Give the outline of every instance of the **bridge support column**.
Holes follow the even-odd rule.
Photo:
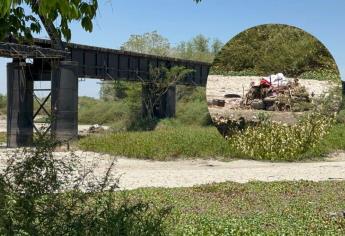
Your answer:
[[[27,70],[26,63],[18,60],[14,60],[13,62],[7,64],[7,134],[7,147],[13,148],[17,147],[28,146],[32,144],[33,138],[33,80],[29,79],[29,76],[27,76]]]
[[[162,99],[162,107],[165,109],[161,112],[163,113],[165,118],[170,118],[175,117],[176,113],[176,86],[170,86],[165,94]]]
[[[153,114],[155,118],[170,118],[175,116],[176,112],[176,86],[170,86],[165,94],[162,95],[159,100],[155,105],[153,109]],[[151,97],[153,96],[149,93],[153,90],[151,89],[150,88],[151,84],[146,84],[142,85],[142,111],[143,117],[147,117],[148,115],[147,104],[144,102],[146,101],[151,98],[151,99],[155,100],[157,98]]]
[[[74,61],[61,61],[58,68],[53,70],[53,75],[51,84],[52,98],[51,96],[52,108],[52,126],[51,133],[54,138],[60,141],[69,141],[77,138],[78,134],[78,80],[77,73],[78,63]]]

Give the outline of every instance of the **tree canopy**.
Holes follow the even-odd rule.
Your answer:
[[[69,25],[70,22],[74,20],[79,21],[82,27],[87,31],[91,32],[93,28],[92,20],[96,15],[98,7],[98,0],[1,0],[0,11],[0,40],[5,38],[11,36],[17,39],[28,39],[32,38],[32,34],[41,32],[43,25],[48,32],[47,26],[57,23],[52,28],[60,39],[64,37],[68,42],[71,38],[71,31]]]
[[[129,39],[121,46],[121,49],[124,50],[133,51],[141,53],[151,54],[163,56],[167,56],[169,54],[170,46],[169,40],[161,35],[156,31],[145,33],[141,35],[131,35]]]
[[[46,28],[47,31],[52,40],[60,40],[64,37],[68,42],[71,38],[72,33],[69,25],[73,20],[80,22],[83,29],[89,32],[93,31],[93,23],[92,21],[96,15],[98,7],[98,0],[1,0],[0,9],[0,41],[7,37],[12,37],[18,40],[31,39],[33,33],[40,33],[43,27]],[[194,2],[198,3],[202,0],[193,0]]]
[[[286,25],[270,24],[272,25],[261,25],[247,30],[237,35],[226,44],[215,59],[212,69],[218,71],[224,72],[235,71],[250,71],[259,75],[264,75],[281,72],[289,76],[298,76],[304,72],[313,71],[321,69],[332,71],[338,74],[338,70],[334,60],[330,53],[324,45],[313,36],[298,28]]]

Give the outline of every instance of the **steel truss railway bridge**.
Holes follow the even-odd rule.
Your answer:
[[[63,141],[75,139],[78,133],[78,78],[89,78],[107,80],[150,81],[149,71],[151,67],[163,66],[169,68],[176,66],[181,66],[194,70],[191,74],[183,80],[178,82],[180,84],[198,86],[205,86],[209,70],[210,64],[202,62],[136,53],[132,52],[70,43],[60,43],[60,47],[52,40],[35,39],[29,45],[7,40],[0,42],[0,57],[12,58],[12,62],[7,64],[7,147],[13,147],[28,146],[32,144],[34,129],[40,135],[51,134],[57,139]],[[176,86],[171,86],[160,99],[157,117],[171,117],[175,116],[176,96]],[[46,99],[40,101],[35,94],[34,81],[51,81],[51,88]],[[52,117],[49,127],[44,131],[37,129],[34,123],[34,119],[41,111]],[[142,83],[142,98],[146,97],[150,91],[145,83]],[[38,110],[34,112],[33,105],[35,98],[40,105]],[[51,104],[51,113],[45,107],[49,100]],[[32,59],[29,64],[27,59]]]

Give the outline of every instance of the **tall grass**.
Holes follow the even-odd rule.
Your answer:
[[[81,139],[78,144],[81,149],[91,151],[106,153],[119,156],[125,156],[131,158],[139,158],[157,160],[173,160],[177,158],[215,158],[223,160],[228,160],[238,158],[255,159],[277,161],[290,161],[314,159],[321,158],[331,152],[339,150],[345,150],[345,124],[337,124],[329,130],[329,132],[319,142],[315,142],[315,145],[308,146],[304,151],[289,155],[285,152],[286,155],[276,155],[279,149],[266,155],[261,154],[260,149],[254,149],[255,153],[252,155],[242,151],[235,147],[240,141],[233,140],[228,141],[224,139],[214,127],[183,126],[176,124],[174,120],[165,120],[160,122],[155,131],[138,132],[118,132],[99,135],[94,135]],[[282,143],[276,145],[272,142],[271,147],[281,148]]]
[[[207,128],[193,127],[178,127],[174,128],[168,128],[151,131],[141,132],[120,132],[97,136],[91,136],[80,140],[79,145],[82,149],[87,150],[137,158],[161,160],[169,160],[177,157],[182,158],[206,158],[224,156],[231,154],[231,150],[226,140],[221,137],[216,129],[212,127]]]

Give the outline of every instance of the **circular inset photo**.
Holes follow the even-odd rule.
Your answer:
[[[313,36],[306,32],[293,26],[277,24],[267,24],[258,26],[245,30],[230,40],[222,49],[215,58],[208,77],[206,92],[209,112],[214,123],[223,136],[229,136],[233,132],[268,120],[283,125],[294,125],[309,114],[314,113],[334,116],[339,110],[342,98],[342,92],[340,74],[334,59],[325,46]]]

